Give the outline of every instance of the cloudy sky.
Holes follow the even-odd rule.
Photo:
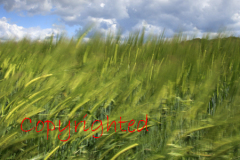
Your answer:
[[[240,4],[239,0],[0,0],[0,39],[4,40],[14,37],[18,40],[27,35],[32,39],[43,39],[51,35],[52,31],[54,34],[63,33],[69,37],[75,36],[83,27],[92,22],[96,23],[97,29],[106,33],[111,30],[115,34],[118,28],[121,28],[123,36],[127,36],[130,32],[140,29],[144,26],[146,27],[146,33],[161,34],[164,28],[166,37],[171,37],[180,30],[186,35],[195,35],[200,38],[207,32],[211,32],[213,35],[217,33],[219,29],[224,27],[233,32],[235,36],[240,36]]]

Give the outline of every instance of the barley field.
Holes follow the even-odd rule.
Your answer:
[[[148,36],[146,43],[144,32],[133,34],[120,43],[120,34],[115,35],[109,34],[106,39],[97,31],[88,42],[82,42],[82,40],[90,30],[89,29],[81,35],[77,41],[67,40],[63,37],[59,37],[56,43],[51,39],[42,42],[32,41],[26,38],[18,42],[11,40],[0,44],[0,159],[39,160],[59,159],[94,160],[156,160],[160,159],[173,160],[208,160],[240,159],[239,147],[240,141],[240,67],[240,39],[236,37],[217,37],[210,40],[208,35],[199,39],[182,41],[181,33],[177,35],[170,41],[165,41],[163,34],[155,36]]]

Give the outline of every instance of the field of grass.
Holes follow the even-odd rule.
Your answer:
[[[120,43],[120,35],[113,36],[109,34],[105,40],[102,35],[97,32],[86,44],[81,41],[86,34],[82,34],[78,41],[69,41],[61,37],[55,44],[51,39],[40,43],[24,39],[19,42],[10,41],[0,44],[0,159],[29,159],[33,160],[42,159],[46,160],[55,159],[63,160],[68,159],[137,160],[145,159],[149,160],[158,159],[175,160],[240,159],[239,147],[240,141],[240,95],[239,91],[240,85],[239,81],[240,71],[240,38],[233,37],[227,38],[217,37],[211,40],[207,36],[200,39],[181,42],[181,35],[176,35],[172,41],[165,41],[162,36],[147,37],[147,42],[144,42],[144,29],[141,34],[130,35],[124,42]],[[80,121],[85,121],[85,128],[91,128],[86,131]],[[116,132],[114,122],[108,131],[109,125],[116,120]],[[128,121],[120,125],[120,116],[122,121]],[[79,122],[78,128],[74,126]],[[141,131],[136,130],[142,127]],[[27,132],[21,131],[31,130]]]

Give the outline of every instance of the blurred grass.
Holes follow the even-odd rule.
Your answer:
[[[0,43],[0,105],[1,109],[0,126],[0,159],[151,159],[185,160],[194,159],[239,159],[240,124],[239,113],[239,64],[240,60],[239,51],[240,38],[232,37],[227,38],[219,36],[210,40],[208,35],[200,39],[195,39],[190,41],[182,40],[181,34],[175,35],[172,41],[167,41],[161,36],[147,36],[147,42],[144,42],[144,30],[130,35],[124,42],[120,42],[120,33],[116,36],[109,34],[105,40],[100,32],[96,32],[88,42],[82,42],[83,37],[90,31],[89,27],[84,33],[80,35],[78,41],[68,41],[62,36],[55,44],[52,39],[43,42],[31,41],[25,38],[19,42],[9,41],[5,43]],[[111,128],[107,133],[107,114],[110,122],[114,121],[129,121],[133,119],[135,123],[129,130],[137,129],[138,120],[146,120],[146,113],[148,117],[148,126],[140,132],[121,132],[118,122],[115,133],[114,122]],[[49,136],[47,141],[47,123],[39,134],[35,129],[26,133],[21,130],[21,124],[24,117],[31,118],[32,122],[25,120],[22,128],[26,130],[33,128],[39,120],[43,121],[50,120],[55,124],[55,131],[49,131]],[[87,129],[96,119],[102,120],[103,134],[100,138],[93,138],[101,135],[101,127],[95,131],[84,131],[82,122],[75,133],[75,124],[85,120]],[[59,141],[58,136],[63,140],[69,139],[68,128],[59,135],[59,120],[61,120],[61,130],[70,122],[70,139],[65,142]],[[122,125],[122,130],[127,130],[128,123]],[[38,124],[38,132],[43,127],[42,122]],[[93,129],[99,128],[99,123],[95,123]],[[52,123],[48,128],[53,129]],[[143,126],[141,121],[139,129]]]

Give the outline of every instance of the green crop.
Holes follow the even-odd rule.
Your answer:
[[[41,42],[24,39],[18,42],[10,41],[0,44],[0,159],[120,159],[165,159],[169,160],[212,159],[239,159],[240,129],[240,98],[239,85],[240,39],[236,37],[223,37],[219,36],[209,40],[209,34],[205,37],[188,41],[179,34],[170,41],[166,41],[162,36],[147,36],[147,42],[144,42],[144,32],[129,35],[129,38],[124,41],[120,41],[120,33],[116,36],[109,34],[106,39],[99,33],[94,34],[88,42],[81,41],[91,28],[83,33],[77,41],[70,41],[62,37],[54,44],[53,39]],[[137,128],[142,128],[146,120],[146,114],[148,118],[146,126],[138,133]],[[113,123],[110,129],[108,125],[115,120],[116,122],[116,131]],[[127,121],[127,123],[119,124],[120,116],[122,121]],[[24,130],[32,130],[28,132],[21,131],[21,123]],[[75,129],[75,122],[80,124]],[[136,124],[128,124],[134,120]],[[128,125],[130,130],[135,132],[128,132]],[[78,123],[85,120],[85,123]]]

